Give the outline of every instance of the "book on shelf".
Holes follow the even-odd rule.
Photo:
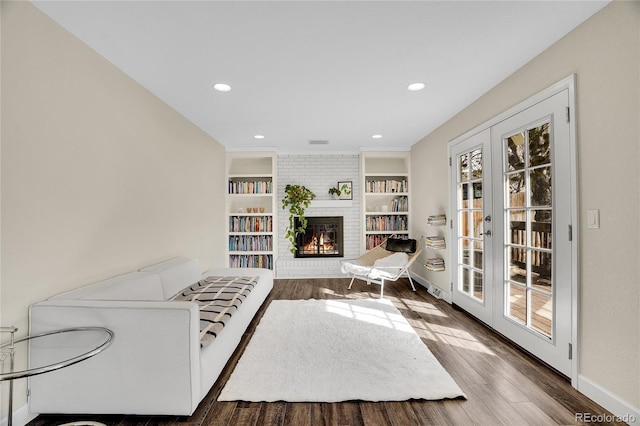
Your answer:
[[[229,267],[234,268],[246,268],[251,267],[260,268],[273,269],[273,256],[265,254],[263,255],[233,255],[229,256]]]
[[[426,270],[437,272],[444,271],[445,269],[443,265],[439,266],[427,265],[424,266],[428,269]]]
[[[382,234],[378,234],[374,235],[367,235],[366,238],[366,250],[370,250],[378,246],[384,242],[389,236],[390,235]]]
[[[425,266],[428,270],[433,271],[443,271],[445,270],[444,259],[440,258],[431,258],[426,260]]]
[[[441,226],[446,224],[446,215],[442,214],[443,215],[438,215],[428,216],[427,220],[427,224],[431,226]]]
[[[255,216],[251,217],[247,216],[231,216],[229,219],[229,232],[273,232],[273,220],[271,216]]]
[[[229,236],[229,251],[273,251],[273,238],[271,235],[251,236],[243,236]]]
[[[425,246],[429,248],[436,249],[442,249],[446,248],[446,245],[444,237],[438,236],[432,236],[430,237],[426,237],[425,240]]]
[[[393,216],[370,216],[366,218],[366,231],[407,231],[408,229],[407,217],[405,216],[391,215]]]
[[[243,181],[229,180],[228,193],[231,194],[269,194],[273,193],[273,181]]]
[[[365,189],[367,193],[403,193],[408,192],[408,183],[406,179],[401,180],[389,179],[384,180],[367,180],[365,184]]]
[[[391,203],[391,211],[394,212],[408,212],[408,197],[404,196],[400,196],[393,199]]]

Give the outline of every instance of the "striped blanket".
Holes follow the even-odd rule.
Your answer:
[[[198,303],[200,311],[200,334],[201,346],[205,347],[211,343],[222,330],[233,314],[245,300],[257,283],[259,277],[223,276],[209,276],[195,284],[183,289],[172,300],[191,301]]]

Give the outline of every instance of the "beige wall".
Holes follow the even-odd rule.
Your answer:
[[[639,159],[640,79],[640,2],[614,2],[415,145],[412,150],[412,159],[421,165],[412,167],[414,191],[430,195],[413,203],[414,223],[422,224],[422,218],[445,209],[448,215],[447,179],[448,167],[447,142],[573,73],[577,74],[577,101],[580,243],[579,288],[580,374],[635,407],[640,407],[640,282],[640,270],[638,252],[640,245]],[[586,229],[586,209],[600,209],[601,229]],[[448,287],[448,276],[428,277],[437,285]],[[414,228],[416,234],[425,231]]]
[[[224,147],[76,39],[27,2],[2,2],[2,30],[1,212],[2,226],[1,293],[2,325],[17,324],[22,335],[27,331],[27,311],[29,304],[65,290],[100,280],[179,255],[198,258],[203,269],[224,265],[224,213],[221,202],[224,198]]]

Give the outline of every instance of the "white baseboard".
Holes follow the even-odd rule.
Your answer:
[[[425,287],[430,294],[439,299],[445,300],[448,303],[452,304],[452,298],[450,293],[435,285],[427,280],[423,277],[413,272],[412,271],[411,277],[416,281],[424,287]]]
[[[594,419],[590,422],[606,423],[610,423],[614,421],[620,421],[636,426],[640,425],[640,408],[635,407],[582,375],[578,376],[577,390],[597,403],[613,414],[615,418],[611,419]],[[585,413],[596,417],[598,413]],[[580,423],[591,423],[588,421],[583,421]]]
[[[30,413],[28,408],[28,404],[25,404],[18,409],[14,409],[13,414],[12,423],[13,421],[13,426],[23,426],[25,425],[37,417],[37,414]],[[3,417],[0,421],[0,426],[7,426],[8,421],[7,417]]]

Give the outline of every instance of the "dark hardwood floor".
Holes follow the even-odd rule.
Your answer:
[[[46,426],[84,420],[100,421],[108,425],[128,426],[139,425],[396,425],[563,425],[578,424],[575,413],[608,414],[604,409],[575,390],[566,379],[520,351],[510,343],[463,312],[440,300],[434,298],[421,286],[415,294],[404,280],[385,285],[385,297],[392,300],[429,348],[466,394],[468,399],[435,401],[414,400],[399,402],[285,403],[216,402],[217,397],[242,353],[270,300],[285,299],[330,299],[379,297],[379,287],[356,281],[352,290],[347,290],[348,279],[305,279],[301,280],[276,280],[272,293],[246,332],[239,346],[217,382],[191,417],[107,416],[63,416],[43,415],[30,422],[29,426]]]

